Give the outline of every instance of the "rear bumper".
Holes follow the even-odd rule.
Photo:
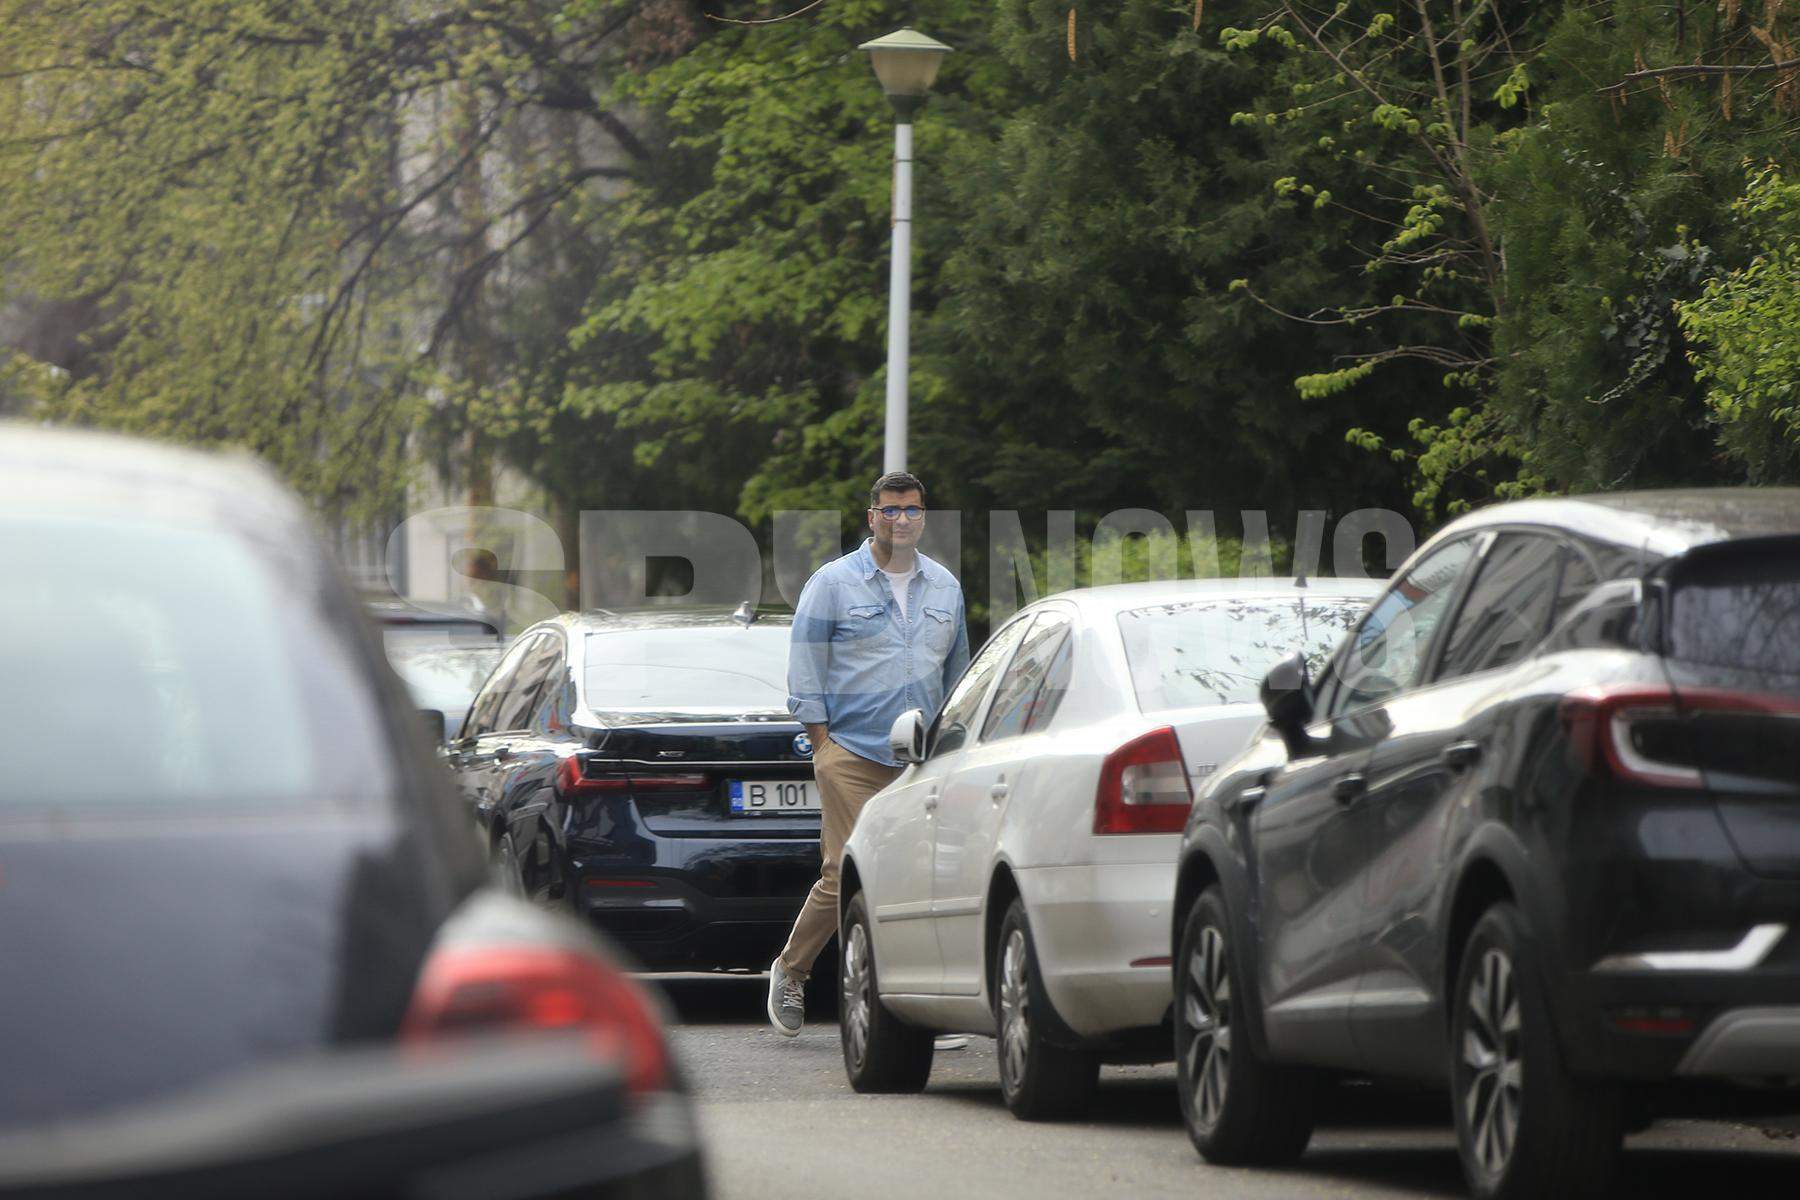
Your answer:
[[[1569,980],[1570,1007],[1564,1040],[1571,1067],[1581,1075],[1628,1082],[1696,1080],[1750,1080],[1800,1085],[1800,963],[1780,962],[1740,971],[1584,972]]]
[[[1171,1000],[1168,933],[1176,867],[1171,863],[1128,863],[1030,868],[1015,873],[1027,909],[1044,984],[1058,1015],[1074,1034],[1102,1039],[1127,1031],[1156,1027],[1163,1022]]]
[[[590,848],[570,856],[568,894],[573,909],[606,933],[647,970],[765,967],[783,946],[806,895],[818,877],[820,862],[817,841],[804,839],[654,838],[648,839],[655,852],[648,863],[640,854],[626,858]]]
[[[1780,1078],[1800,1080],[1800,1005],[1787,1007],[1731,1009],[1717,1017],[1685,1052],[1675,1070],[1678,1076],[1708,1078]]]

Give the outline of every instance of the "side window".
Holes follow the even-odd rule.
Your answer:
[[[1641,604],[1641,588],[1637,580],[1622,580],[1601,585],[1595,588],[1560,621],[1545,643],[1547,651],[1605,648],[1627,648],[1637,644]]]
[[[493,731],[511,731],[525,728],[528,718],[544,677],[546,643],[554,644],[553,635],[539,634],[531,639],[518,668],[507,681],[494,713]]]
[[[544,667],[544,679],[537,693],[534,706],[526,727],[542,734],[556,733],[566,728],[571,717],[573,686],[568,673],[565,650],[561,639],[553,634],[547,636],[548,648],[543,657]]]
[[[933,728],[928,757],[936,757],[953,752],[967,743],[970,735],[969,726],[1000,669],[1005,664],[1024,633],[1028,624],[1026,620],[1016,620],[990,639],[971,663],[945,702]]]
[[[1075,637],[1071,635],[1063,639],[1043,681],[1027,709],[1024,730],[1026,734],[1039,732],[1049,726],[1069,688]]]
[[[1563,549],[1554,538],[1537,534],[1501,533],[1482,559],[1478,574],[1449,632],[1445,651],[1435,679],[1451,679],[1506,666],[1523,659],[1544,638],[1556,598]]]
[[[1477,545],[1474,537],[1465,537],[1438,548],[1403,576],[1376,601],[1343,647],[1334,665],[1336,680],[1327,715],[1334,716],[1386,699],[1415,682],[1436,629],[1444,618]]]
[[[1599,576],[1587,555],[1565,544],[1561,551],[1562,567],[1550,622],[1552,630],[1560,626],[1564,619],[1592,594],[1599,585]]]
[[[509,694],[523,662],[531,648],[529,643],[536,639],[520,639],[511,646],[472,703],[468,718],[464,726],[463,737],[470,738],[493,732],[500,727],[496,723],[497,710],[503,698]]]
[[[1067,638],[1071,618],[1067,613],[1056,609],[1046,609],[1038,614],[998,686],[983,725],[980,740],[986,742],[1023,734],[1032,707],[1051,664]]]

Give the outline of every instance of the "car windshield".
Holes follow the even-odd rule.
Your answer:
[[[0,596],[0,725],[16,737],[29,734],[30,752],[0,774],[0,806],[243,808],[334,800],[385,789],[388,774],[380,712],[345,638],[318,633],[315,601],[235,535],[150,522],[28,515],[0,516],[0,561],[7,563],[8,581]]]
[[[637,709],[700,711],[785,711],[787,699],[787,670],[790,628],[785,626],[679,628],[612,631],[588,635],[584,683],[586,704],[594,710]]]
[[[1120,612],[1118,619],[1140,708],[1145,712],[1200,706],[1256,702],[1261,680],[1271,666],[1297,649],[1304,653],[1314,673],[1366,608],[1365,602],[1341,597],[1294,599],[1263,597],[1186,601]]]

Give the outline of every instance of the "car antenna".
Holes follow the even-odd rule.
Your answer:
[[[732,615],[732,620],[740,624],[747,629],[756,621],[756,615],[753,605],[747,600],[740,603]]]

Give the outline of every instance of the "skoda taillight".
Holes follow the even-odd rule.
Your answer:
[[[1173,727],[1164,727],[1139,736],[1111,753],[1104,761],[1097,790],[1094,815],[1095,834],[1173,833],[1183,831],[1193,800],[1183,756]]]

